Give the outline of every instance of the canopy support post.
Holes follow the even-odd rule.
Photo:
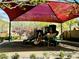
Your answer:
[[[72,22],[70,20],[70,27],[69,25],[70,31],[70,40],[71,38],[71,26]]]
[[[63,31],[62,26],[63,28],[62,24],[63,23],[60,24],[61,28],[61,33],[62,35],[62,29]],[[60,35],[60,39],[62,40],[62,36]]]
[[[11,39],[11,20],[9,23],[9,43]]]

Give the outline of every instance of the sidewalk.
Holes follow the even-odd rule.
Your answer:
[[[74,46],[79,47],[79,42],[70,41],[66,40],[61,40],[61,43],[70,45]]]

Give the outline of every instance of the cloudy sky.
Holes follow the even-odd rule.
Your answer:
[[[7,21],[9,21],[9,19],[6,13],[1,9],[0,10],[0,19]],[[64,1],[62,0],[49,0],[52,1]],[[73,2],[74,0],[68,0]],[[79,2],[79,0],[76,0],[77,1]],[[2,0],[0,0],[1,3]]]

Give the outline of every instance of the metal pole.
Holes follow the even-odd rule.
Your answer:
[[[9,23],[9,43],[11,39],[11,20]]]
[[[62,33],[62,23],[60,24],[61,26],[61,35]],[[62,39],[62,36],[60,36],[60,39]]]
[[[70,31],[70,40],[71,38],[71,26],[72,22],[70,20],[70,27],[69,25]]]

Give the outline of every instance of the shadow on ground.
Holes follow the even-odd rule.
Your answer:
[[[49,46],[51,47],[45,46],[41,46],[43,47],[38,46],[26,45],[25,45],[21,42],[7,42],[0,45],[0,52],[13,52],[26,51],[58,51],[62,50],[67,51],[73,51],[75,50],[71,49],[59,46],[53,47],[55,46]]]

